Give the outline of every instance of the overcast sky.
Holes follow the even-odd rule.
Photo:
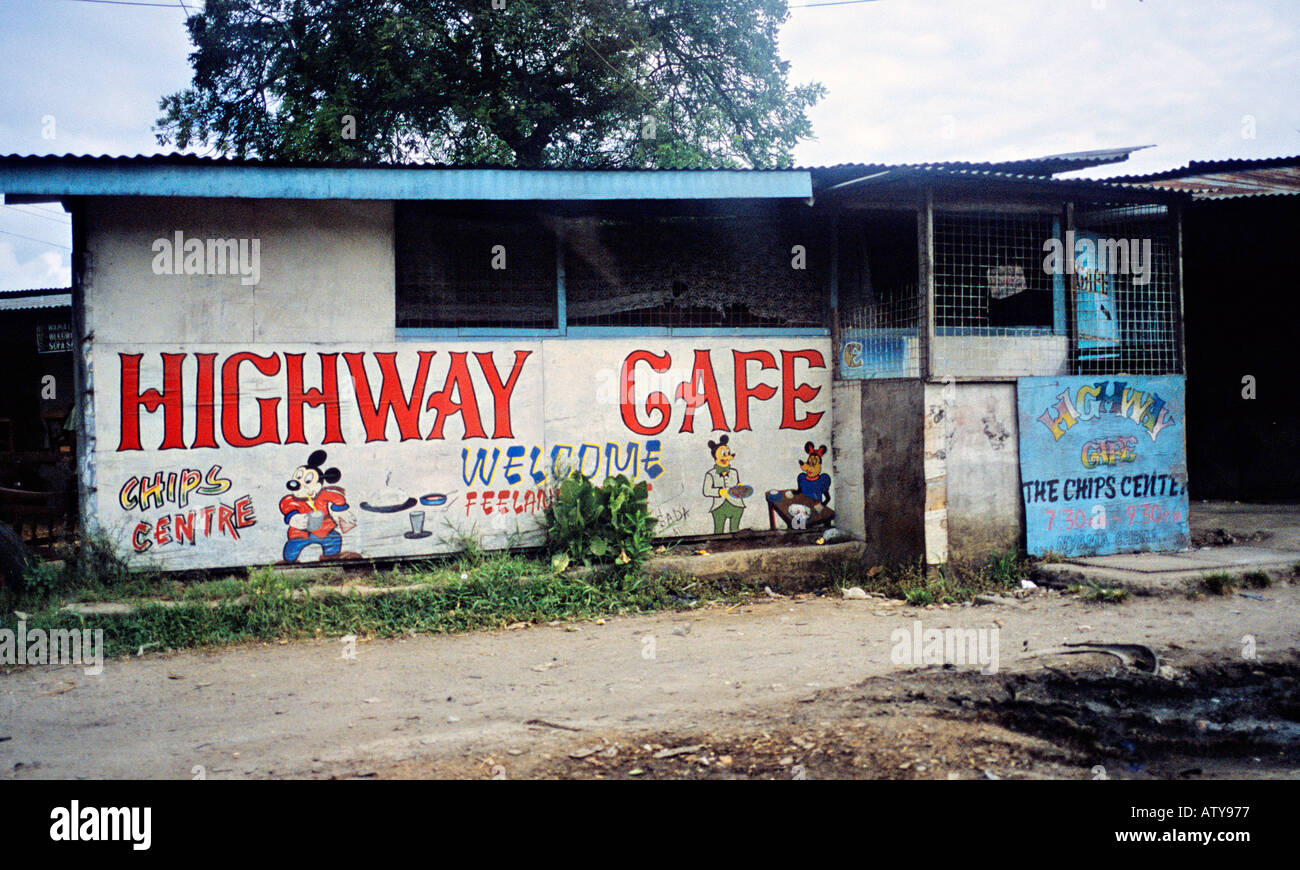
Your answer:
[[[792,80],[824,82],[829,94],[811,115],[817,140],[801,144],[795,155],[800,166],[853,162],[1011,159],[1059,152],[1154,144],[1124,164],[1086,173],[1094,176],[1170,169],[1191,160],[1300,154],[1300,55],[1297,51],[1300,0],[875,0],[854,5],[795,8],[782,34],[782,54],[792,62]],[[151,131],[160,97],[189,84],[188,43],[180,1],[174,9],[55,0],[0,0],[0,153],[136,154],[160,151]],[[0,290],[68,285],[70,234],[58,206],[0,206]]]

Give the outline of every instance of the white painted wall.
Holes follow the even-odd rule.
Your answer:
[[[933,370],[935,377],[1011,378],[1025,376],[1067,374],[1069,367],[1069,339],[1065,336],[935,336],[933,346]]]
[[[84,282],[93,392],[89,461],[81,471],[92,519],[133,563],[171,569],[224,567],[280,561],[288,534],[282,507],[288,482],[314,449],[324,449],[351,511],[341,551],[383,557],[446,552],[468,533],[490,548],[539,542],[539,484],[528,471],[552,472],[555,455],[601,478],[609,471],[609,444],[624,463],[634,448],[639,463],[629,473],[652,484],[650,503],[669,535],[713,533],[712,498],[703,494],[704,474],[714,465],[707,442],[728,435],[740,484],[748,487],[740,528],[769,529],[766,492],[796,489],[807,442],[832,444],[831,354],[828,338],[734,338],[567,340],[397,340],[392,203],[105,198],[87,202],[85,214],[89,268]],[[258,281],[246,284],[236,263],[223,274],[157,274],[178,231],[184,239],[258,240]],[[392,355],[403,401],[411,401],[416,435],[404,438],[393,414],[379,436],[364,427],[363,404],[346,354],[359,354],[373,409],[382,382],[381,357]],[[338,379],[330,408],[301,406],[302,439],[291,441],[289,361],[297,353],[303,357],[302,389],[324,388],[327,372]],[[713,367],[717,401],[697,407],[692,427],[678,386],[703,383],[694,365],[702,349]],[[620,373],[630,353],[640,350],[671,358],[663,373],[642,361],[634,367],[633,412],[623,413]],[[518,379],[506,402],[511,431],[499,433],[488,365],[504,383],[518,365]],[[770,398],[751,397],[748,424],[738,418],[736,353],[759,353],[740,378]],[[442,433],[432,431],[440,415],[431,396],[446,388],[449,408],[476,397],[477,415],[467,406],[446,412]],[[140,482],[172,481],[175,490],[139,504]],[[665,395],[672,414],[664,427],[645,403],[655,390]],[[386,512],[367,510],[436,494],[447,499]],[[180,419],[178,444],[164,449],[167,416]],[[157,398],[151,389],[178,404],[138,408],[132,397]],[[342,440],[324,444],[335,408]],[[465,380],[451,377],[456,353],[465,362]],[[138,390],[123,380],[138,357]],[[263,408],[267,416],[266,442],[238,445],[263,433]],[[128,420],[139,422],[139,445],[130,442]],[[165,355],[177,355],[178,366],[166,378]],[[824,471],[835,477],[833,453],[827,450]],[[417,511],[429,535],[413,535]],[[316,559],[322,548],[310,547],[299,559]],[[524,456],[510,471],[511,449]],[[177,515],[187,532],[176,538]],[[487,463],[474,473],[480,450]],[[482,419],[482,434],[467,424]]]
[[[392,341],[395,323],[393,209],[391,202],[141,198],[98,198],[86,203],[87,248],[91,260],[87,303],[97,341],[105,343],[160,344],[340,341]],[[155,275],[155,240],[174,240],[178,231],[186,239],[231,238],[260,242],[260,281],[254,286],[243,285],[240,275]]]
[[[318,447],[328,453],[320,469],[338,468],[337,488],[350,509],[340,551],[367,557],[413,556],[455,550],[466,535],[491,548],[540,543],[538,492],[554,486],[554,472],[579,467],[598,481],[621,469],[611,466],[611,449],[630,477],[651,483],[650,504],[669,535],[713,534],[714,499],[703,491],[705,475],[714,465],[708,442],[729,437],[735,485],[747,486],[738,529],[770,529],[766,492],[796,488],[806,443],[831,444],[829,338],[773,338],[374,342],[340,338],[338,344],[97,342],[97,522],[135,564],[174,569],[273,563],[287,556],[286,497],[298,495],[287,483]],[[301,442],[290,424],[289,360],[303,357],[302,389],[323,389],[329,374],[337,381],[324,406],[301,407]],[[395,387],[392,396],[412,409],[404,432],[394,412],[374,414],[385,382]],[[650,352],[668,367],[659,373],[644,359],[630,366],[633,388],[625,408],[620,387],[630,354]],[[701,404],[687,424],[687,397],[692,383],[715,399]],[[151,412],[134,399],[159,390],[165,403]],[[162,484],[163,494],[141,504],[141,486]],[[764,395],[738,401],[737,378]],[[736,352],[761,355],[737,375]],[[654,406],[657,392],[669,403],[667,419]],[[169,420],[177,434],[175,446],[165,447]],[[323,550],[313,546],[297,560],[315,560]],[[164,354],[180,355],[168,377]],[[383,422],[366,426],[366,407]],[[335,413],[338,438],[326,444]],[[176,523],[195,531],[177,540]],[[211,358],[211,375],[201,375],[203,360]],[[205,384],[211,384],[211,403],[202,399]],[[182,499],[182,474],[191,481]],[[418,511],[423,528],[410,524]],[[131,371],[139,355],[138,382]]]
[[[866,537],[865,511],[863,434],[862,427],[862,388],[859,381],[835,381],[832,392],[834,421],[833,466],[833,506],[837,513],[835,526],[861,540]]]

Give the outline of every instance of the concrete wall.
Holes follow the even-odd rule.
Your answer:
[[[1015,383],[960,383],[949,387],[956,395],[947,438],[946,464],[947,528],[949,558],[980,559],[992,553],[1020,547],[1023,542],[1023,505],[1020,491],[1018,426]]]
[[[86,206],[87,247],[92,275],[86,303],[97,341],[112,343],[224,343],[330,341],[390,341],[394,338],[395,309],[391,202],[135,198],[91,199]],[[258,242],[258,283],[246,284],[236,268],[236,274],[156,274],[157,240],[174,243],[178,231],[183,239],[241,239]]]
[[[558,473],[578,467],[598,480],[619,472],[650,484],[650,505],[668,535],[714,534],[718,500],[704,491],[716,460],[709,443],[729,439],[731,504],[741,509],[726,530],[786,528],[785,521],[768,510],[768,492],[788,500],[807,485],[822,493],[826,483],[805,484],[806,442],[828,447],[823,474],[831,479],[831,506],[808,502],[811,527],[825,524],[838,506],[832,419],[830,340],[819,337],[397,339],[396,333],[392,203],[104,199],[86,204],[85,314],[91,341],[86,386],[87,462],[79,469],[88,516],[136,566],[184,569],[314,560],[329,553],[322,545],[291,553],[295,518],[324,513],[310,530],[341,536],[338,554],[380,558],[448,552],[467,534],[489,547],[539,543],[542,515]],[[318,448],[327,453],[312,473],[338,492],[330,510],[294,507],[300,491],[291,486]],[[213,275],[205,243],[191,253],[185,240],[244,239],[244,259]],[[848,516],[861,515],[861,495],[848,494]]]
[[[925,550],[925,484],[922,459],[924,395],[922,381],[901,379],[860,381],[863,496],[865,507],[864,532],[867,558],[879,564],[917,559]]]
[[[877,564],[923,559],[929,564],[941,564],[952,559],[978,559],[1023,545],[1023,510],[1020,487],[1015,383],[1008,382],[927,384],[917,379],[841,381],[835,385],[838,524],[866,540],[866,557]],[[850,477],[852,467],[859,463],[862,470],[861,509]],[[862,512],[861,533],[848,522],[850,505],[855,519]],[[852,419],[860,421],[859,431],[854,433]]]
[[[1028,376],[1067,374],[1069,370],[1069,341],[1067,336],[940,336],[934,338],[932,371],[936,377],[1010,378]]]
[[[832,392],[833,414],[835,425],[832,442],[835,522],[836,527],[851,534],[860,541],[866,537],[866,508],[863,475],[864,462],[862,432],[862,387],[857,381],[835,381]]]

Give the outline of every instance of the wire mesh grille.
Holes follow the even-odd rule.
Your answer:
[[[1043,241],[1053,236],[1054,224],[1051,216],[1028,214],[953,214],[937,212],[934,223],[934,261],[935,325],[936,335],[1004,335],[1051,334],[1054,327],[1053,281],[1043,270]]]
[[[1074,346],[1074,370],[1080,374],[1169,374],[1183,371],[1178,326],[1180,317],[1173,233],[1165,207],[1161,205],[1080,207],[1075,214],[1075,262],[1070,282],[1076,339]]]
[[[917,378],[921,372],[921,327],[924,315],[917,289],[917,216],[911,209],[842,214],[839,225],[839,376],[845,378]]]
[[[1095,204],[1076,207],[1073,231],[1063,232],[1064,214],[935,213],[934,276],[936,343],[932,369],[938,375],[996,373],[1050,374],[1068,370],[1080,374],[1163,374],[1180,372],[1179,311],[1172,226],[1165,206]],[[1066,357],[1061,356],[1060,341],[984,342],[953,344],[946,337],[985,337],[1070,336]]]
[[[806,219],[800,222],[771,217],[708,216],[674,217],[641,216],[634,219],[592,218],[565,222],[565,291],[568,326],[603,327],[735,328],[826,328],[827,319],[827,280],[831,248],[823,231]]]
[[[898,287],[894,292],[883,292],[872,302],[840,310],[840,377],[871,379],[919,377],[921,373],[920,336],[920,299],[914,283]]]
[[[396,277],[397,327],[402,328],[449,328],[554,329],[557,324],[555,235],[536,217],[461,217],[445,215],[418,205],[402,203],[396,212]]]

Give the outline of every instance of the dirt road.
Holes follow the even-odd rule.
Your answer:
[[[0,677],[0,774],[12,778],[191,778],[382,776],[694,775],[716,771],[769,775],[960,776],[1085,776],[1094,758],[1080,747],[1081,714],[1062,714],[1065,743],[1023,711],[993,710],[1019,681],[1021,699],[1068,668],[1091,680],[1109,680],[1116,661],[1096,655],[1024,659],[1019,654],[1080,640],[1147,643],[1182,675],[1204,666],[1242,665],[1264,694],[1293,702],[1300,651],[1300,585],[1292,583],[1232,597],[1133,599],[1119,605],[1091,603],[1041,590],[1017,605],[913,608],[880,599],[850,600],[812,596],[759,600],[742,606],[483,633],[361,642],[350,659],[337,640],[154,655],[107,662],[102,673],[89,677],[78,667],[16,669]],[[893,631],[912,631],[916,619],[924,629],[998,628],[999,673],[985,677],[976,667],[918,669],[891,661]],[[1247,751],[1229,768],[1271,776],[1300,775],[1290,732],[1297,714],[1284,708],[1258,761]],[[1092,699],[1081,698],[1077,709],[1111,719]],[[1149,764],[1133,764],[1130,773],[1161,773]],[[1247,636],[1258,658],[1242,660]],[[1115,687],[1101,686],[1114,704]]]

